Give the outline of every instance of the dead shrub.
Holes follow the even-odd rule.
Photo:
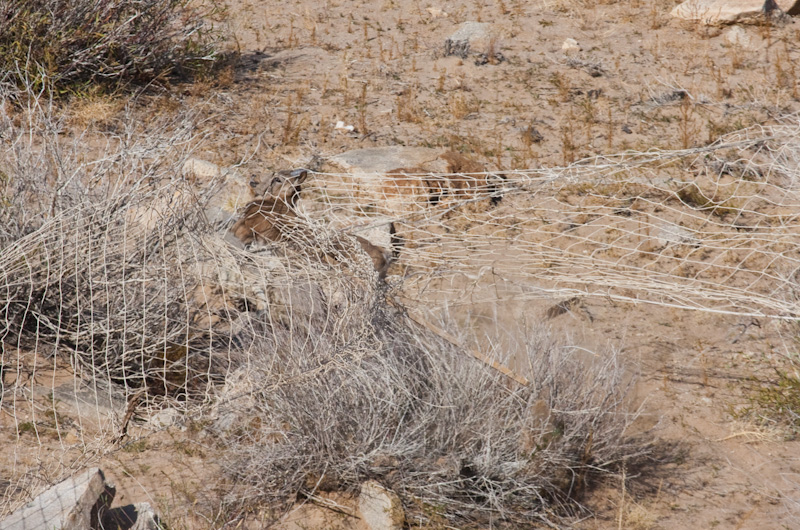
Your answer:
[[[375,317],[359,334],[360,340],[339,349],[320,339],[299,354],[277,342],[266,343],[257,356],[261,363],[251,366],[249,408],[237,403],[238,420],[214,434],[224,448],[223,465],[233,485],[227,498],[227,512],[242,516],[255,505],[289,508],[298,497],[332,489],[356,492],[363,481],[373,478],[398,492],[410,517],[424,524],[443,522],[460,527],[502,522],[513,525],[528,524],[576,509],[572,502],[596,474],[608,472],[640,451],[624,434],[632,418],[625,396],[630,385],[614,352],[593,358],[554,341],[544,328],[526,334],[522,350],[530,386],[522,386],[393,311],[376,306]]]

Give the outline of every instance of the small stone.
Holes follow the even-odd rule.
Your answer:
[[[656,239],[657,243],[662,247],[672,244],[693,244],[696,240],[694,234],[688,230],[678,225],[665,223],[660,226]]]
[[[146,426],[152,429],[157,430],[163,429],[175,425],[181,425],[182,429],[186,428],[182,426],[183,416],[176,408],[169,407],[155,413],[151,416],[150,416],[146,422]]]
[[[442,9],[435,7],[429,7],[425,10],[431,15],[432,18],[443,18],[448,17],[448,13],[444,12]]]
[[[582,49],[576,40],[572,38],[568,38],[564,40],[561,48],[562,52],[567,55],[571,55],[577,53],[579,53]]]
[[[362,518],[370,530],[402,530],[405,519],[404,513],[400,499],[394,492],[384,487],[376,481],[371,480],[362,484],[361,491],[358,501],[359,509]]]
[[[346,132],[353,132],[355,128],[351,125],[347,125],[342,121],[337,121],[337,122],[334,127],[335,130],[342,130]]]
[[[750,49],[752,46],[750,37],[741,26],[733,26],[724,34],[724,39],[729,45],[745,49]]]
[[[182,173],[185,178],[194,179],[210,180],[217,178],[221,175],[221,168],[217,165],[211,162],[195,158],[190,158],[183,164]]]

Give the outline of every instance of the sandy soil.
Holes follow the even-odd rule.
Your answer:
[[[795,66],[800,60],[800,28],[795,21],[773,26],[741,26],[748,44],[730,44],[726,37],[733,28],[709,28],[669,19],[675,0],[569,1],[477,0],[473,2],[398,0],[371,2],[335,0],[261,1],[229,0],[224,23],[241,63],[209,81],[178,85],[141,97],[134,111],[144,116],[172,115],[192,109],[200,114],[205,140],[197,156],[225,165],[241,163],[244,171],[259,173],[307,164],[315,156],[324,158],[355,148],[394,145],[420,146],[465,152],[492,167],[508,170],[563,165],[587,156],[633,150],[690,148],[707,144],[723,134],[800,110]],[[542,319],[589,350],[609,346],[620,349],[640,379],[635,392],[643,410],[634,427],[653,439],[654,461],[599,486],[580,501],[592,511],[575,528],[721,528],[738,529],[793,528],[800,525],[800,446],[786,425],[759,422],[743,412],[750,405],[754,378],[772,379],[787,350],[787,327],[776,320],[617,302],[596,297],[579,300],[561,314],[546,313],[560,299],[510,302],[498,297],[456,317],[481,327],[480,315],[501,314],[501,320]],[[175,510],[167,515],[191,528],[209,523],[186,516],[214,470],[207,467],[201,429],[190,424],[187,431],[173,427],[153,433],[142,426],[132,425],[132,442],[102,456],[101,463],[119,485],[122,501],[148,500]],[[444,56],[445,40],[466,20],[492,23],[496,34],[487,62]],[[358,528],[347,516],[299,510],[285,528]],[[561,51],[565,38],[574,38],[582,50],[568,55]],[[60,385],[68,382],[58,370],[43,373],[42,385],[57,372]],[[51,429],[47,439],[63,443],[67,435]],[[334,129],[338,120],[354,127],[353,133]],[[87,109],[74,108],[75,122],[82,122]],[[17,444],[40,433],[12,435]],[[33,465],[36,456],[31,454],[19,465]],[[0,416],[5,431],[11,419]]]

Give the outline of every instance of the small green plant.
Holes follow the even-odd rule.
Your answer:
[[[140,439],[135,441],[132,441],[123,446],[122,450],[128,453],[142,453],[148,449],[148,444],[146,439]]]
[[[800,428],[800,376],[779,370],[777,381],[769,382],[761,381],[759,386],[754,391],[751,397],[753,405],[749,410],[769,419],[783,422],[795,428]]]
[[[36,427],[33,422],[27,421],[29,422],[23,422],[18,425],[17,430],[18,434],[21,435],[25,433],[36,433]]]

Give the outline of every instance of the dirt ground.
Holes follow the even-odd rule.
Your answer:
[[[418,0],[275,0],[269,1],[229,0],[219,22],[230,36],[228,45],[242,60],[207,80],[175,85],[139,97],[132,111],[143,118],[196,112],[203,142],[195,156],[253,173],[297,167],[353,149],[397,145],[430,147],[463,152],[493,168],[507,170],[563,166],[589,156],[654,149],[686,149],[709,144],[722,135],[800,111],[799,89],[800,27],[795,19],[776,24],[711,28],[669,18],[676,0],[553,1],[493,0],[423,2]],[[654,461],[599,485],[580,500],[589,510],[571,527],[649,529],[708,528],[733,529],[797,528],[800,522],[800,445],[790,427],[746,413],[758,380],[772,381],[793,346],[790,327],[776,319],[741,316],[592,297],[581,298],[563,311],[547,312],[562,299],[524,299],[514,304],[496,300],[473,305],[464,320],[480,326],[479,314],[500,314],[500,320],[542,320],[587,349],[617,348],[639,379],[635,393],[642,410],[634,430],[652,440]],[[122,502],[150,500],[162,508],[173,505],[176,528],[210,523],[184,518],[212,473],[204,467],[204,441],[189,428],[174,427],[153,433],[134,425],[131,432],[148,436],[102,457],[104,467],[119,486]],[[445,41],[466,21],[492,23],[494,35],[481,56],[444,56]],[[340,513],[302,507],[285,528],[356,528],[359,523]],[[73,124],[103,132],[111,122],[101,118],[100,107],[120,112],[118,104],[101,98],[77,104],[70,110]],[[561,48],[566,38],[575,39],[581,50],[567,53]],[[4,429],[12,425],[8,416],[0,416]],[[732,45],[731,31],[743,32]],[[336,129],[337,122],[354,130]]]

